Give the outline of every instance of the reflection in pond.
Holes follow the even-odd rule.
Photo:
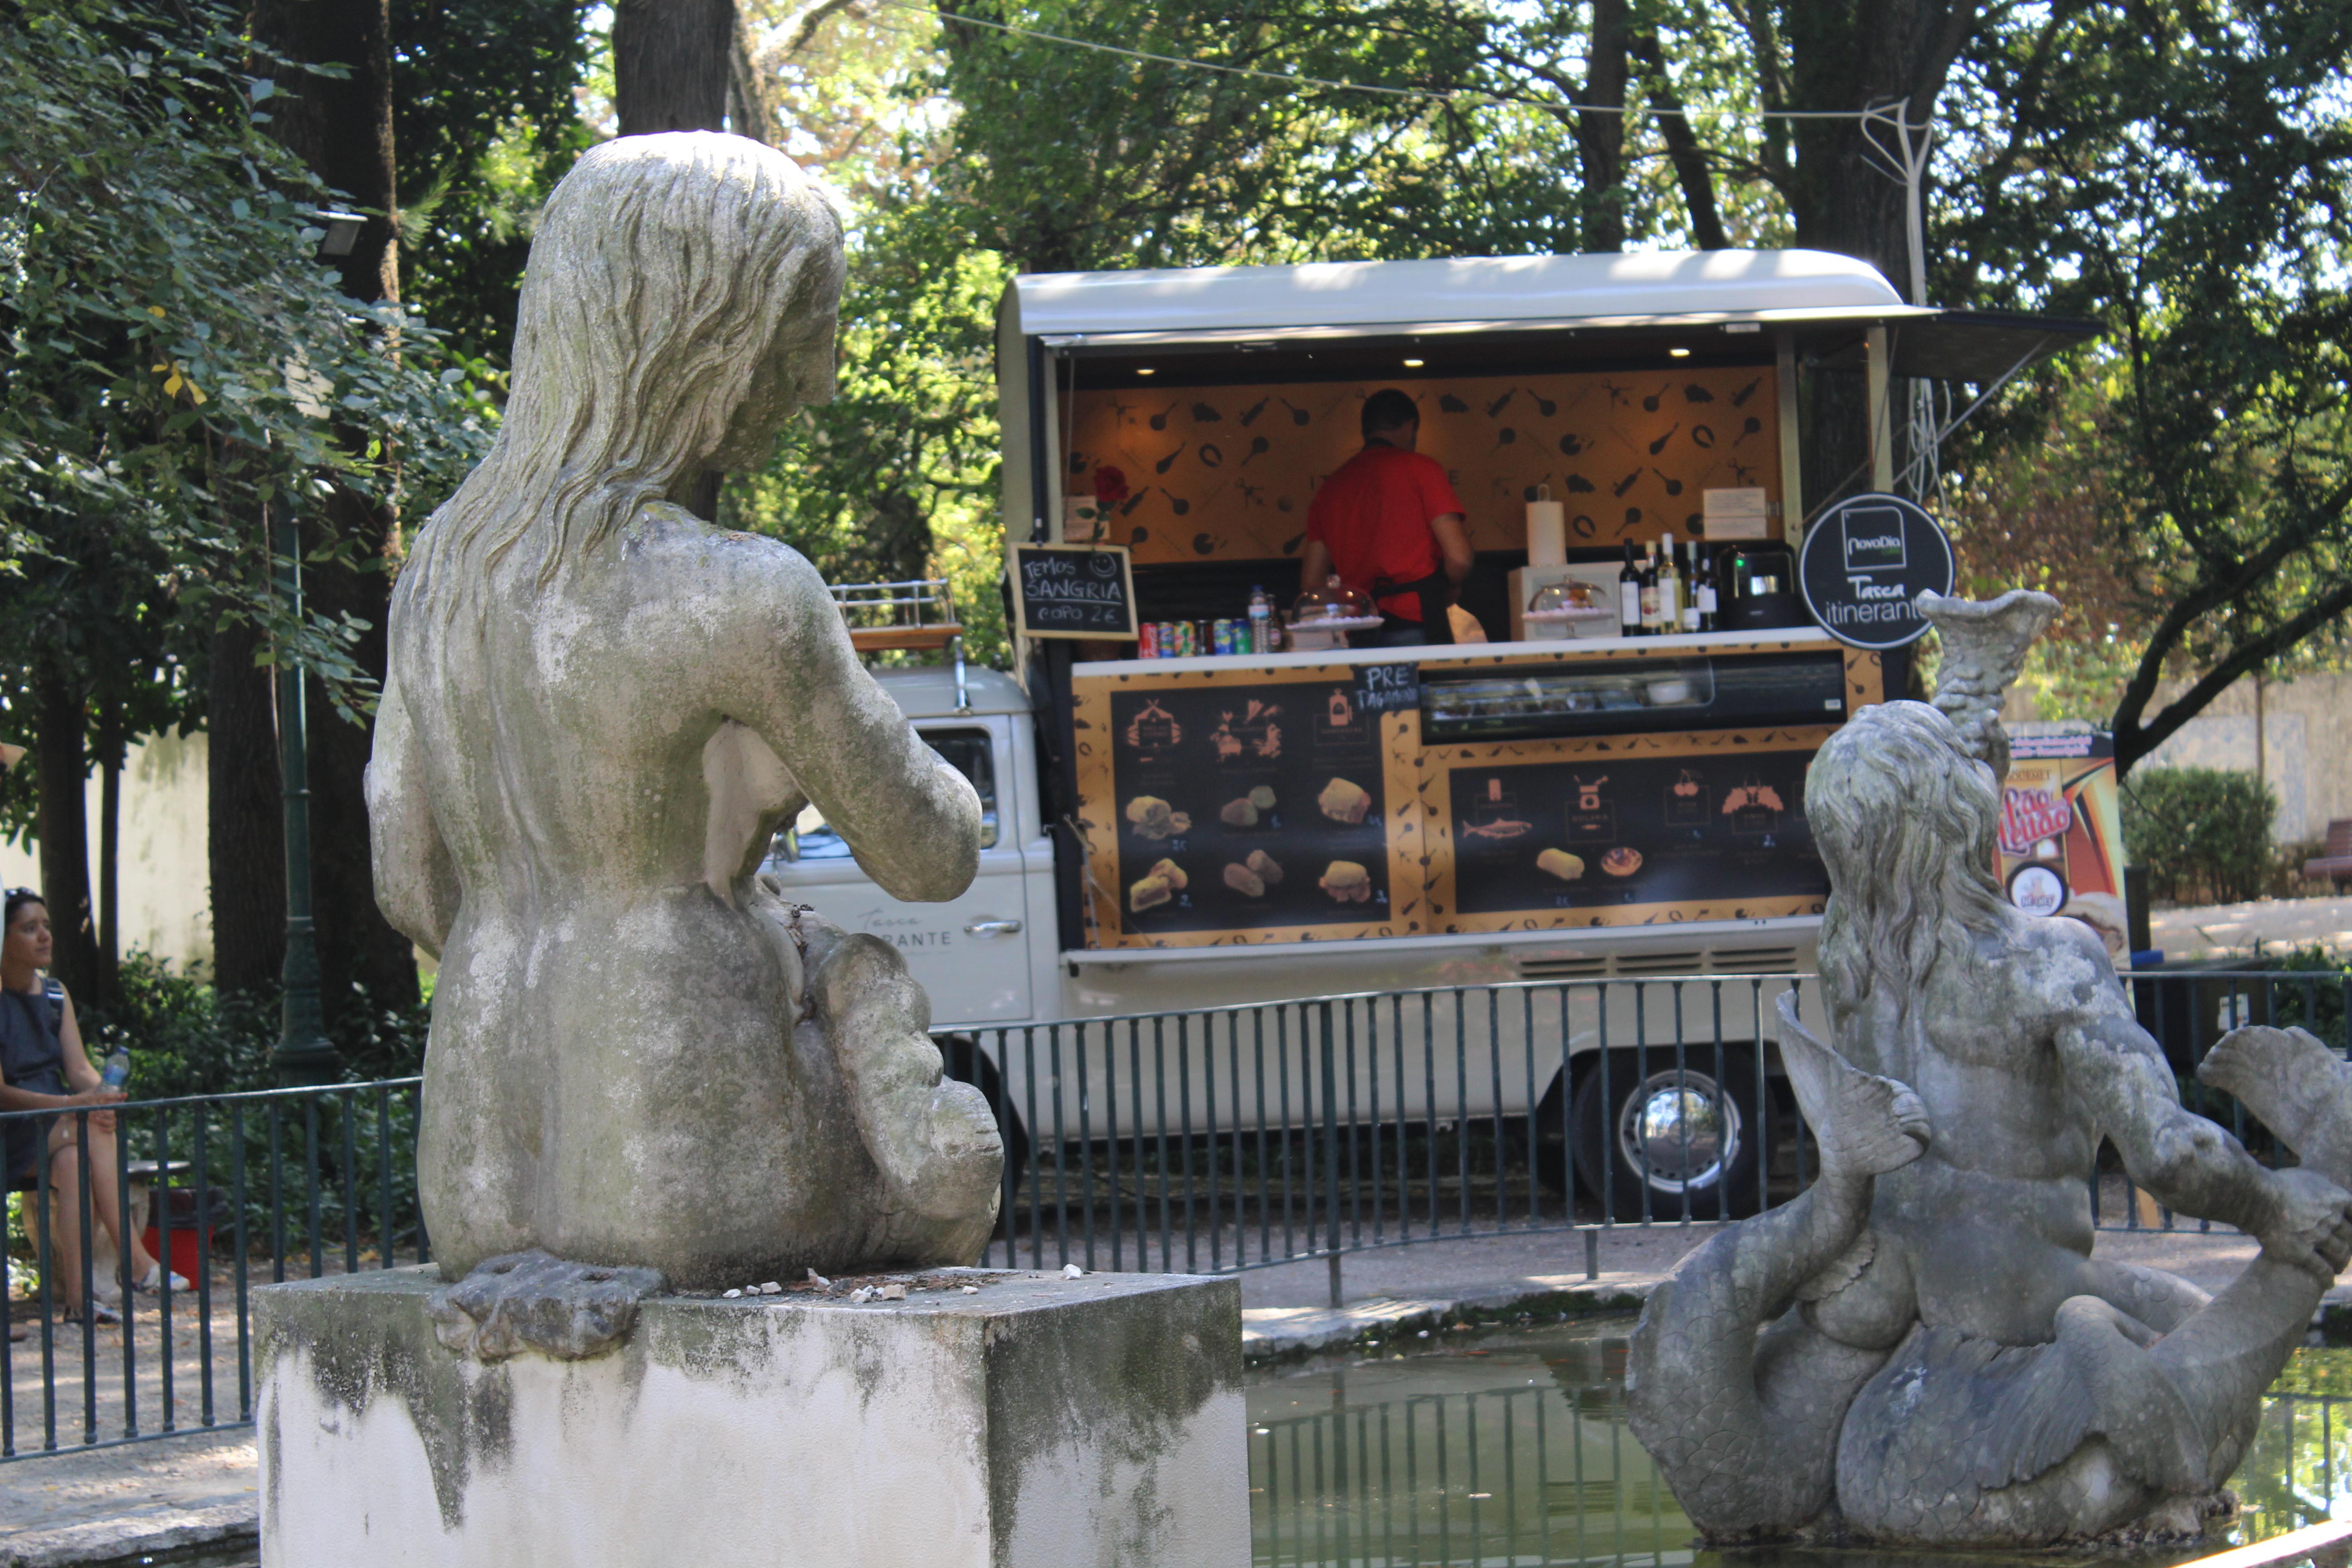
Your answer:
[[[2017,1562],[2021,1557],[1771,1550],[1695,1552],[1693,1529],[1624,1424],[1625,1319],[1594,1324],[1435,1334],[1362,1360],[1256,1373],[1248,1392],[1254,1560],[1256,1564],[1467,1565],[1606,1564],[1626,1568],[1696,1563],[1727,1568],[1878,1568],[1895,1560],[1958,1568]],[[2245,1506],[2210,1549],[2262,1539],[2352,1510],[2352,1351],[2298,1351],[2268,1401],[2256,1441],[2232,1485]]]

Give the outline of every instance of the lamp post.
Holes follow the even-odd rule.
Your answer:
[[[283,995],[280,1037],[272,1057],[279,1079],[289,1084],[333,1082],[341,1071],[340,1056],[325,1035],[311,897],[305,677],[292,659],[279,658],[275,677],[280,761],[287,916],[281,984]],[[271,531],[277,585],[289,616],[299,619],[302,612],[299,533],[291,517],[281,514],[273,519]]]

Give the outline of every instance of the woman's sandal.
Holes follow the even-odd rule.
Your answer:
[[[137,1281],[135,1288],[144,1293],[158,1293],[162,1288],[164,1271],[160,1260],[152,1266],[146,1275]],[[170,1276],[170,1289],[174,1293],[184,1293],[193,1289],[187,1279],[174,1273]]]
[[[79,1324],[85,1321],[95,1327],[120,1326],[122,1321],[120,1311],[103,1302],[92,1302],[83,1306],[68,1305],[61,1310],[60,1321],[69,1325]]]

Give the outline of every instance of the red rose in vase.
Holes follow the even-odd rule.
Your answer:
[[[1129,498],[1131,492],[1122,470],[1114,466],[1104,465],[1095,468],[1092,478],[1096,500],[1098,509],[1108,509]]]

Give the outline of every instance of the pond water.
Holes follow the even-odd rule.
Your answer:
[[[1630,1318],[1546,1327],[1433,1333],[1355,1358],[1254,1372],[1246,1388],[1254,1562],[1260,1568],[1533,1568],[1552,1563],[1615,1568],[1977,1568],[2043,1558],[1781,1550],[1695,1552],[1691,1527],[1624,1422],[1623,1376]],[[2244,1507],[2204,1551],[2260,1540],[2335,1516],[2352,1517],[2352,1350],[2298,1350],[2269,1397],[2257,1442],[2232,1484]],[[160,1568],[246,1568],[258,1560],[250,1550],[131,1559]],[[2175,1553],[2148,1563],[2171,1563],[2200,1553]]]
[[[1456,1565],[1494,1568],[1549,1564],[1642,1568],[1890,1568],[1906,1554],[1849,1552],[1696,1552],[1692,1528],[1623,1420],[1627,1321],[1433,1334],[1355,1359],[1254,1373],[1247,1391],[1255,1563],[1261,1565]],[[2259,1540],[2352,1510],[2352,1350],[2299,1350],[2268,1399],[2258,1440],[2233,1483],[2243,1511],[2206,1550]],[[1973,1560],[1941,1552],[1908,1559],[1958,1568]]]

